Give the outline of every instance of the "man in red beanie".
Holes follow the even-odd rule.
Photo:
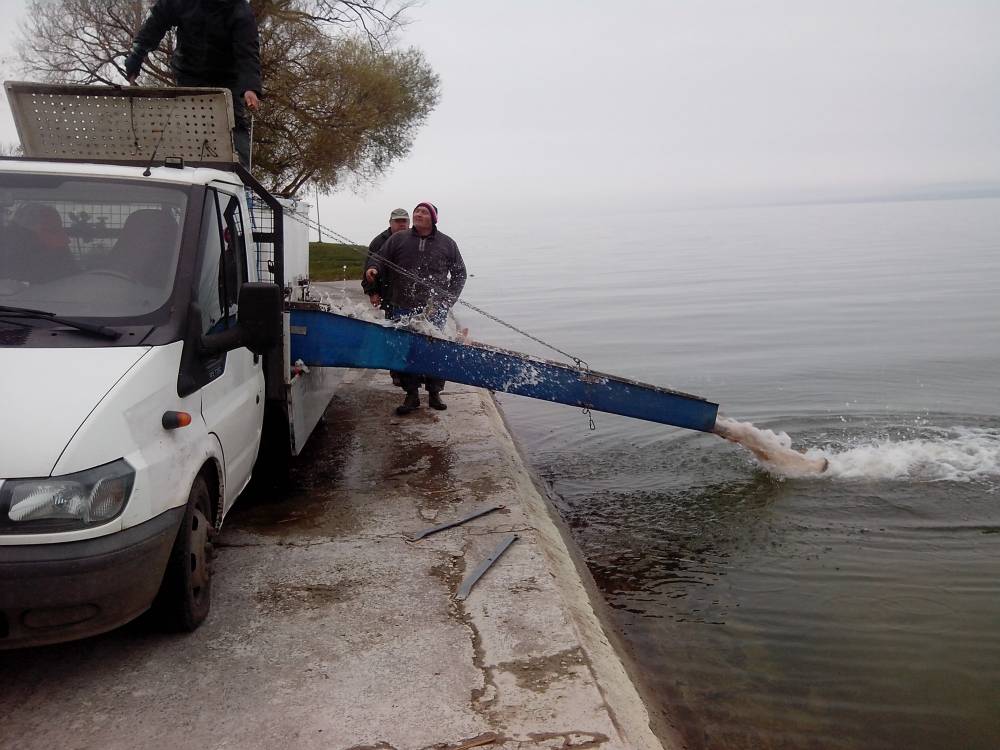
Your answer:
[[[457,300],[465,284],[467,273],[461,254],[454,240],[437,229],[438,214],[436,206],[428,202],[421,202],[412,211],[412,229],[392,234],[381,248],[380,257],[372,260],[366,265],[365,280],[373,285],[378,277],[389,286],[391,296],[389,300],[395,319],[424,314],[439,328],[444,325],[448,312]],[[439,395],[446,381],[437,378],[399,373],[400,386],[406,391],[405,401],[395,411],[403,416],[419,408],[419,384],[425,382],[428,393],[428,406],[441,411],[447,408]]]

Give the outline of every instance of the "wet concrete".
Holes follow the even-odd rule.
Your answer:
[[[213,608],[207,623],[191,635],[165,635],[141,621],[103,636],[71,644],[0,654],[0,746],[14,748],[272,748],[427,750],[431,748],[661,748],[649,729],[646,710],[598,622],[572,558],[507,433],[489,393],[451,384],[445,391],[448,412],[425,409],[403,418],[392,413],[401,394],[383,373],[351,371],[304,454],[286,469],[263,475],[229,515],[219,542]],[[466,601],[452,597],[463,579],[510,531],[520,538],[480,580]],[[413,533],[499,503],[504,509],[414,543],[407,540]]]

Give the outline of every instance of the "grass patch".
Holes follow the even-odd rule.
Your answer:
[[[367,246],[332,243],[310,242],[309,269],[309,277],[313,281],[361,280],[364,262],[367,255]]]

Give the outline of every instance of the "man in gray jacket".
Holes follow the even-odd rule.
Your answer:
[[[373,265],[374,257],[378,255],[386,240],[395,233],[409,229],[410,225],[409,213],[404,209],[398,208],[391,211],[388,228],[375,237],[369,244],[364,267],[366,269]],[[391,294],[391,289],[386,285],[384,277],[376,278],[375,284],[369,284],[366,279],[362,277],[362,288],[369,298],[373,306],[379,306],[384,312],[386,318],[391,318],[391,307],[389,301]]]
[[[372,285],[379,279],[390,287],[390,302],[394,320],[424,313],[438,328],[443,326],[450,308],[455,304],[464,286],[467,275],[465,265],[457,245],[452,238],[437,230],[437,209],[432,203],[424,202],[417,205],[412,214],[413,229],[392,234],[381,248],[380,257],[372,260],[366,269],[365,280]],[[420,407],[418,391],[421,382],[425,382],[428,393],[428,405],[441,411],[447,408],[439,396],[446,381],[437,378],[399,373],[400,386],[406,391],[406,398],[396,411],[403,416]]]

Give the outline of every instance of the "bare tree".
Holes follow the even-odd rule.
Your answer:
[[[309,0],[306,6],[309,16],[317,23],[343,31],[353,31],[362,30],[362,37],[367,40],[373,50],[383,50],[391,46],[399,30],[409,22],[405,13],[414,6],[415,2],[391,0]]]
[[[27,20],[21,24],[19,50],[24,72],[51,82],[122,84],[125,80],[123,57],[131,47],[132,39],[144,20],[146,9],[142,0],[59,0],[33,0],[28,5]],[[148,71],[157,80],[164,83],[172,81],[167,60],[172,50],[172,35],[168,35],[158,53],[150,56]]]
[[[363,181],[375,179],[411,149],[413,138],[439,100],[439,79],[417,49],[394,49],[394,35],[406,22],[405,13],[414,3],[391,0],[252,0],[260,34],[265,106],[255,120],[254,168],[259,177],[279,194],[293,194],[311,182],[324,189],[333,189],[351,175]],[[19,47],[25,73],[49,81],[121,85],[125,80],[123,61],[147,12],[143,0],[31,0]],[[156,85],[174,85],[169,63],[174,38],[168,34],[160,48],[146,59],[141,82]]]

